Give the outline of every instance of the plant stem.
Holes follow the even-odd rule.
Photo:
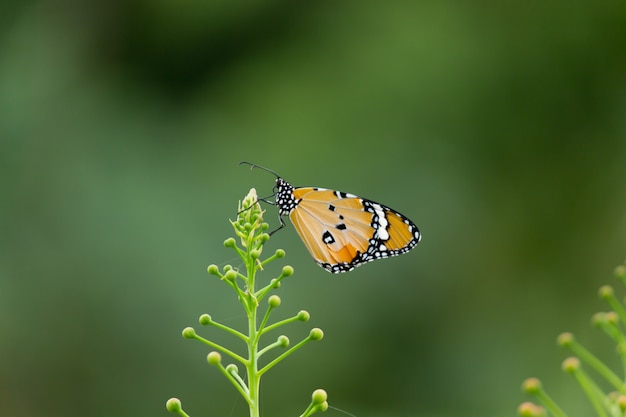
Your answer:
[[[248,301],[247,305],[248,325],[248,356],[249,362],[247,366],[247,371],[249,388],[250,408],[250,417],[259,417],[259,388],[260,376],[258,370],[258,349],[259,335],[257,327],[257,315],[258,303],[254,295],[255,291],[254,289],[255,275],[256,270],[254,260],[248,257],[247,267],[248,273],[248,284],[247,293]]]

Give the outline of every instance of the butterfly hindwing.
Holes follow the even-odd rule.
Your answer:
[[[350,271],[361,264],[382,258],[403,254],[413,248],[420,240],[419,230],[408,218],[386,206],[351,194],[321,188],[307,187],[296,188],[278,176],[276,187],[276,201],[280,215],[288,215],[308,250],[319,265],[330,272],[335,273]]]

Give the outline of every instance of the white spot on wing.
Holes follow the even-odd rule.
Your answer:
[[[378,219],[378,226],[376,229],[376,234],[379,239],[384,240],[389,240],[389,235],[387,231],[388,222],[385,215],[384,209],[378,204],[371,204]]]

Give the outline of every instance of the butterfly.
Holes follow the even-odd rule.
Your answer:
[[[240,163],[272,173],[276,178],[273,197],[275,201],[269,201],[265,198],[258,199],[278,207],[280,226],[273,233],[285,226],[282,216],[288,216],[307,249],[319,266],[332,273],[348,272],[365,263],[380,259],[404,254],[417,245],[421,238],[420,230],[412,221],[398,212],[382,204],[348,193],[317,187],[295,187],[270,169],[244,161]]]

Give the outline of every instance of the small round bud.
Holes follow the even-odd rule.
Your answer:
[[[545,416],[545,409],[542,407],[529,402],[526,402],[521,404],[518,408],[518,414],[522,417],[541,417]]]
[[[618,278],[622,278],[626,277],[626,265],[621,265],[617,267],[616,267],[614,271],[615,274]]]
[[[626,395],[619,395],[616,399],[616,403],[622,411],[626,411]]]
[[[226,265],[225,265],[223,269],[224,271],[225,272],[226,272],[233,269],[234,268],[230,265],[228,264]]]
[[[317,389],[313,392],[312,397],[312,402],[315,404],[320,404],[326,401],[327,401],[327,393],[325,390],[321,389]]]
[[[311,340],[320,340],[323,338],[323,334],[324,335],[322,330],[318,328],[315,328],[311,330],[310,333],[309,338],[310,336]]]
[[[275,257],[278,258],[283,258],[285,255],[285,251],[282,249],[277,249],[275,253]]]
[[[282,270],[282,274],[285,278],[286,277],[293,275],[294,271],[293,267],[292,267],[288,265],[286,266],[284,266]]]
[[[605,314],[605,318],[608,323],[615,325],[617,325],[619,321],[619,317],[617,313],[613,311],[610,311]]]
[[[216,264],[212,264],[208,266],[207,271],[209,274],[214,275],[218,275],[219,277],[219,269]]]
[[[280,297],[276,295],[269,296],[268,303],[271,308],[276,308],[280,306],[281,302],[281,301]]]
[[[310,315],[307,311],[303,310],[301,310],[297,315],[298,320],[305,322],[309,320],[310,319]]]
[[[177,398],[170,398],[166,403],[166,409],[170,412],[175,413],[179,412],[182,408],[182,406],[181,401]]]
[[[557,341],[558,345],[562,347],[570,347],[574,340],[574,338],[573,334],[568,332],[564,332],[558,336]]]
[[[598,312],[593,315],[591,321],[594,326],[597,326],[602,324],[606,322],[606,314],[603,312]]]
[[[533,378],[528,378],[523,382],[522,386],[522,390],[527,393],[530,394],[536,394],[541,391],[541,383],[539,379],[532,377]]]
[[[182,335],[183,337],[189,339],[189,338],[193,338],[197,335],[196,334],[195,330],[191,327],[187,327],[183,330]]]
[[[564,360],[562,364],[562,368],[565,372],[570,373],[572,373],[576,371],[580,368],[580,361],[578,358],[574,357],[569,357]]]
[[[261,251],[255,249],[250,251],[250,255],[252,259],[256,259],[260,258],[261,254]]]
[[[263,231],[268,229],[269,228],[269,224],[264,222],[264,223],[261,224],[261,230],[263,230]],[[266,241],[269,240],[270,236],[271,235],[267,234],[266,233],[267,237]]]
[[[211,324],[212,320],[210,315],[208,314],[202,314],[199,318],[199,323],[202,325],[207,325]]]
[[[235,239],[231,237],[231,238],[226,239],[224,242],[224,246],[227,247],[235,247],[236,243]]]
[[[259,242],[262,244],[266,243],[270,238],[269,234],[265,233],[264,233],[259,236]],[[266,226],[264,229],[263,225],[261,226],[262,230],[266,230],[267,228]],[[264,225],[267,225],[265,222]]]
[[[221,356],[218,352],[214,351],[211,351],[207,356],[207,362],[212,365],[219,365],[221,361]]]
[[[238,374],[238,367],[234,364],[230,363],[232,364],[227,365],[225,369],[228,373],[233,374]]]
[[[600,288],[598,292],[599,296],[604,299],[607,299],[613,296],[614,292],[612,287],[609,285],[605,285],[601,287]]]
[[[277,340],[280,346],[280,347],[285,348],[289,346],[289,338],[286,336],[282,335],[280,336],[279,336]]]
[[[233,269],[229,270],[224,274],[223,279],[227,281],[233,282],[235,281],[237,277],[237,274]]]

